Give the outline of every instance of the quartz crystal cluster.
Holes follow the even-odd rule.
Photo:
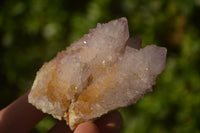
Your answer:
[[[29,102],[44,112],[49,114],[58,119],[64,119],[72,130],[79,124],[86,121],[91,121],[110,111],[136,103],[138,99],[142,98],[144,94],[151,91],[156,79],[156,76],[161,73],[165,66],[166,56],[167,51],[166,48],[153,45],[146,46],[145,48],[141,48],[141,39],[129,38],[129,33],[127,19],[125,18],[120,18],[104,24],[98,24],[95,29],[90,29],[89,33],[84,35],[82,38],[72,44],[63,51],[58,53],[56,57],[47,63],[46,62],[37,73],[36,77],[29,95]]]

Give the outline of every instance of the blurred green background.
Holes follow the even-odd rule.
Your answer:
[[[0,108],[4,107],[31,88],[36,73],[43,63],[53,58],[57,52],[62,50],[71,43],[81,37],[88,32],[90,28],[94,28],[98,22],[103,23],[123,16],[127,17],[129,22],[130,36],[139,37],[143,39],[143,46],[151,44],[156,44],[168,48],[168,54],[166,67],[162,74],[157,79],[157,83],[154,87],[153,93],[146,94],[144,98],[140,100],[134,105],[120,110],[124,118],[124,122],[123,133],[200,133],[200,0],[106,0],[75,0],[71,1],[65,0],[1,0],[0,3]],[[32,132],[41,133],[45,132],[55,124],[56,120],[50,117],[41,121]]]

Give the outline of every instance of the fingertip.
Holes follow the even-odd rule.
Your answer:
[[[87,123],[82,123],[79,125],[78,126],[75,130],[74,133],[100,133],[98,128],[95,124],[90,122],[85,122]]]
[[[120,133],[121,130],[123,125],[123,119],[121,115],[118,111],[112,111],[114,112],[110,112],[110,113],[103,116],[99,119],[96,122],[97,125],[100,131],[100,132],[107,133]]]

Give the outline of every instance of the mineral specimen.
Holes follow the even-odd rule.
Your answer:
[[[65,119],[72,130],[79,124],[86,121],[90,121],[100,117],[107,112],[136,103],[138,99],[142,98],[145,93],[151,91],[152,87],[155,83],[156,77],[164,69],[167,51],[166,48],[151,45],[141,48],[141,39],[129,38],[129,32],[126,18],[122,18],[103,24],[98,24],[96,29],[91,29],[89,33],[85,35],[65,50],[61,52],[53,59],[49,62],[44,64],[38,72],[29,95],[29,102],[44,112],[49,114],[58,119]]]

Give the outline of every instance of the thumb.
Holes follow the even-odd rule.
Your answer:
[[[95,124],[90,122],[85,122],[87,123],[83,123],[79,125],[78,126],[75,130],[74,133],[100,133],[98,128]]]

